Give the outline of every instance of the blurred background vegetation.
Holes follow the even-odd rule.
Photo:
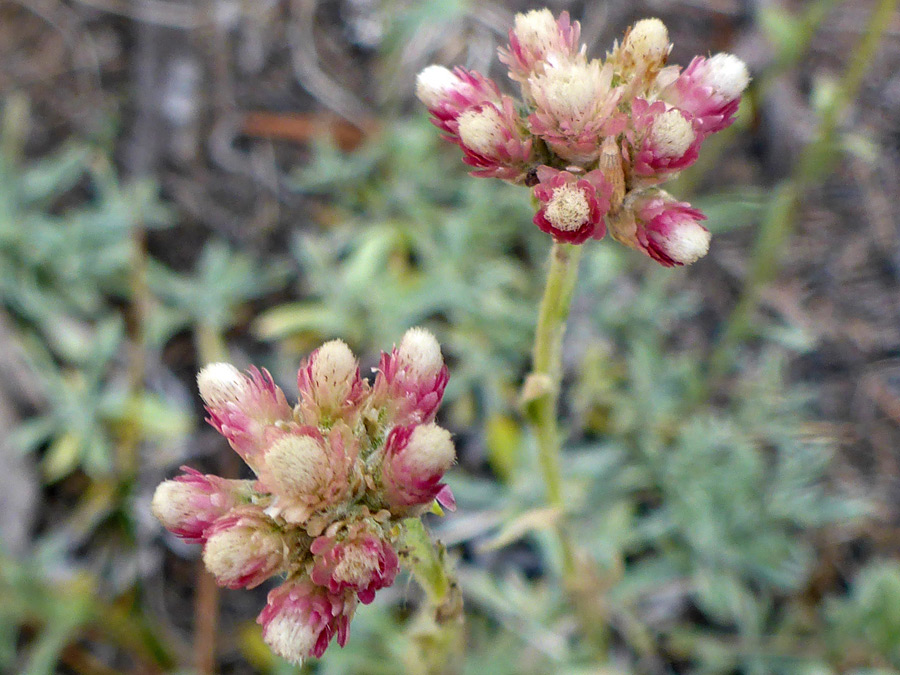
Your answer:
[[[200,569],[198,549],[167,536],[149,514],[151,490],[183,464],[236,477],[245,469],[203,420],[193,374],[211,359],[266,366],[290,393],[300,358],[323,340],[342,336],[369,366],[413,324],[436,332],[452,371],[442,422],[456,434],[460,460],[450,479],[460,510],[429,524],[455,562],[466,610],[462,634],[415,614],[422,595],[414,583],[399,583],[357,614],[349,643],[304,673],[769,673],[806,675],[900,673],[900,240],[894,206],[900,197],[900,22],[896,2],[856,0],[620,0],[546,3],[580,18],[592,55],[601,55],[636,18],[659,15],[671,29],[674,64],[711,51],[730,50],[748,62],[755,77],[738,121],[670,191],[706,210],[714,237],[711,255],[689,269],[669,271],[607,242],[587,244],[565,347],[566,495],[583,562],[576,604],[563,591],[532,440],[517,406],[517,389],[526,374],[549,240],[532,225],[528,194],[499,181],[471,179],[412,98],[415,73],[430,62],[466,65],[503,79],[493,55],[517,11],[541,5],[514,1],[313,0],[0,0],[0,425],[0,671],[12,673],[291,673],[263,646],[254,620],[268,590],[217,592]]]

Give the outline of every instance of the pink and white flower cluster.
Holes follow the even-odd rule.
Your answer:
[[[343,647],[357,603],[370,604],[378,590],[393,584],[400,564],[397,545],[399,520],[424,513],[435,501],[454,509],[453,494],[441,480],[456,458],[451,434],[433,422],[449,377],[436,339],[425,329],[412,328],[390,353],[383,354],[372,385],[360,376],[358,361],[347,345],[338,339],[321,345],[300,367],[298,375],[299,401],[293,408],[267,371],[254,369],[244,374],[225,362],[208,365],[198,374],[198,386],[209,415],[208,419],[255,473],[255,480],[229,480],[183,467],[184,474],[157,486],[151,510],[166,528],[186,541],[203,544],[203,561],[220,585],[232,588],[253,587],[278,574],[284,581],[269,593],[267,605],[258,617],[266,643],[279,655],[293,662],[321,656],[334,636]]]
[[[686,69],[665,65],[672,47],[666,27],[658,18],[638,21],[604,59],[587,59],[585,46],[580,44],[580,25],[564,12],[557,18],[546,8],[517,15],[506,46],[499,50],[500,61],[509,67],[509,77],[520,85],[521,101],[515,101],[488,78],[476,72],[433,65],[424,69],[417,78],[416,93],[448,140],[458,145],[475,176],[499,178],[531,187],[539,206],[533,222],[558,241],[576,244],[603,237],[608,230],[614,238],[667,266],[690,264],[707,253],[711,235],[700,223],[704,214],[675,199],[658,187],[695,162],[704,140],[732,124],[750,76],[744,63],[730,53],[694,58]]]

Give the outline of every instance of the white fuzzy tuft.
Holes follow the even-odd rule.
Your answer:
[[[654,121],[651,133],[651,142],[656,153],[662,157],[669,158],[682,157],[694,141],[696,137],[691,124],[678,109],[670,109],[657,117]]]
[[[335,567],[333,573],[334,579],[340,582],[364,586],[371,580],[372,576],[379,569],[379,558],[377,554],[361,546],[348,546],[344,550],[341,560]]]
[[[248,388],[248,382],[246,377],[232,365],[227,363],[213,363],[206,366],[198,373],[197,380],[198,387],[201,397],[209,407],[218,407],[230,402],[237,402]]]
[[[418,75],[416,81],[416,97],[429,108],[437,107],[447,94],[459,86],[460,80],[454,73],[445,67],[438,65],[430,65],[422,70]]]
[[[351,385],[358,373],[358,362],[349,347],[341,340],[333,340],[323,344],[316,350],[311,369],[312,378],[317,386],[331,390],[345,389]],[[346,392],[342,391],[337,393],[346,394]]]
[[[749,85],[750,77],[746,64],[736,56],[726,53],[719,53],[710,58],[706,63],[707,69],[706,83],[722,96],[729,100],[736,100]]]
[[[192,515],[194,511],[191,501],[193,490],[182,482],[172,480],[168,480],[161,483],[155,490],[151,504],[151,510],[154,516],[166,527],[176,527]]]
[[[421,327],[414,327],[405,332],[398,349],[398,360],[411,379],[420,380],[433,377],[439,372],[443,365],[443,360],[439,344],[433,334]]]
[[[673,260],[685,264],[689,264],[694,262],[707,254],[709,248],[711,236],[708,230],[695,221],[691,220],[683,220],[675,227],[671,229],[667,236],[662,239],[661,243],[664,250]]]
[[[652,63],[661,63],[668,53],[670,47],[667,29],[663,22],[657,18],[650,18],[638,21],[629,32],[624,46],[633,56],[636,62],[642,61]]]
[[[318,637],[301,618],[296,612],[278,614],[266,625],[263,637],[265,642],[275,654],[296,665],[300,665],[305,657],[309,656],[314,648]]]
[[[433,423],[418,425],[411,434],[406,451],[409,457],[408,462],[417,468],[416,474],[429,475],[443,474],[455,462],[455,450],[450,433],[445,429]]]
[[[329,457],[326,450],[318,440],[310,436],[290,434],[277,439],[266,452],[265,457],[266,470],[276,484],[277,491],[287,496],[305,497],[317,495],[330,476]]]
[[[612,69],[603,67],[599,61],[595,60],[588,62],[581,60],[569,61],[550,58],[542,74],[531,79],[531,89],[546,102],[546,111],[558,118],[574,122],[579,120],[592,113],[608,94],[612,76]]]
[[[590,216],[590,206],[584,192],[575,185],[565,184],[555,189],[545,209],[544,216],[556,229],[563,231],[575,231],[585,225]]]
[[[460,138],[465,146],[478,153],[487,156],[495,155],[495,149],[505,143],[505,139],[503,131],[503,121],[498,112],[493,106],[485,106],[480,110],[469,110],[463,113],[458,119]]]
[[[545,8],[540,10],[533,10],[516,15],[514,31],[521,46],[525,49],[537,54],[545,54],[555,49],[559,41],[559,30],[557,22],[550,10]]]

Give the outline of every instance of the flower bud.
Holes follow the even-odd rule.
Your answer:
[[[350,487],[350,470],[356,458],[356,442],[343,423],[331,428],[324,437],[315,427],[297,427],[282,431],[274,437],[264,456],[264,466],[260,475],[260,483],[277,498],[267,512],[279,516],[289,523],[305,523],[313,513],[337,505],[345,499]]]
[[[216,520],[238,504],[248,501],[252,492],[249,481],[227,480],[214,475],[205,475],[189,467],[181,467],[185,474],[174,479],[165,481],[156,488],[151,505],[152,512],[165,528],[181,538],[191,543],[203,543],[205,539],[204,533]]]
[[[467,109],[458,119],[459,144],[464,153],[464,162],[476,168],[472,175],[483,177],[493,177],[516,182],[523,182],[531,162],[532,141],[524,129],[524,124],[516,111],[512,99],[504,96],[499,105],[489,103]]]
[[[623,42],[623,49],[629,53],[635,63],[646,68],[660,68],[665,61],[671,49],[667,29],[663,22],[657,18],[649,18],[637,21],[627,34]]]
[[[708,253],[711,235],[699,222],[705,219],[703,213],[684,202],[679,202],[661,190],[656,190],[640,196],[630,206],[633,211],[635,220],[634,240],[631,244],[664,266],[678,266],[692,263]]]
[[[610,207],[611,185],[600,171],[594,171],[582,177],[578,177],[566,171],[559,171],[543,165],[536,173],[540,182],[534,187],[534,195],[542,204],[533,221],[541,230],[554,236],[557,240],[575,244],[582,243],[591,237],[602,238],[605,233],[604,217]]]
[[[636,98],[632,104],[632,128],[629,133],[632,152],[631,169],[636,187],[643,187],[655,184],[672,178],[675,173],[691,165],[697,159],[702,138],[696,133],[691,122],[682,111],[675,108],[667,108],[665,103],[658,101],[651,104],[644,99]]]
[[[439,407],[448,379],[448,372],[443,360],[438,342],[429,331],[417,327],[409,330],[405,333],[399,346],[394,348],[390,354],[383,353],[374,385],[373,408],[385,410],[387,418],[394,424],[409,424],[431,421]]]
[[[392,584],[399,568],[399,561],[396,553],[377,526],[370,527],[361,521],[350,525],[346,531],[331,535],[322,535],[313,541],[310,550],[315,557],[310,576],[313,582],[327,588],[332,594],[339,594],[348,589],[357,593],[362,604],[368,604],[375,598],[375,592]]]
[[[742,93],[749,84],[750,78],[746,65],[736,56],[725,53],[719,53],[710,58],[695,57],[681,75],[661,91],[662,99],[689,114],[698,133],[706,135],[722,130],[731,124],[738,109]]]
[[[294,664],[299,664],[307,657],[321,657],[335,634],[340,646],[344,646],[348,637],[349,625],[357,603],[350,592],[336,595],[304,578],[295,578],[286,581],[268,594],[267,604],[256,620],[263,627],[263,639],[275,654]]]
[[[276,386],[268,371],[251,368],[249,375],[241,373],[228,363],[212,363],[203,368],[196,379],[209,416],[206,420],[227,439],[232,447],[255,472],[259,469],[260,457],[266,445],[266,437],[272,427],[279,421],[288,422],[292,420],[292,412],[280,388]]]
[[[552,12],[547,8],[516,14],[514,28],[509,31],[509,46],[498,50],[500,61],[509,67],[509,78],[526,85],[530,77],[537,72],[541,72],[547,59],[551,57],[561,60],[574,60],[579,53],[580,23],[570,21],[568,12],[562,12],[558,20],[554,18]]]
[[[324,344],[314,351],[298,371],[298,387],[300,394],[299,414],[304,422],[314,426],[326,422],[330,423],[339,418],[351,423],[367,391],[366,384],[360,379],[358,362],[347,345],[342,340],[334,340]]]
[[[203,561],[208,571],[215,577],[218,584],[230,588],[255,587],[284,568],[289,551],[288,543],[269,518],[259,508],[247,506],[235,509],[218,519],[207,531],[203,554]]]
[[[550,60],[541,74],[533,76],[529,81],[530,90],[536,106],[535,112],[528,119],[531,132],[544,140],[556,154],[568,161],[582,165],[595,161],[600,154],[602,138],[620,133],[624,127],[624,118],[615,113],[621,91],[612,87],[613,69],[596,60],[590,61],[557,62]]]
[[[452,71],[437,65],[431,65],[422,70],[417,77],[416,88],[416,95],[427,107],[431,115],[432,123],[444,132],[449,140],[456,141],[458,137],[458,119],[463,112],[470,108],[488,103],[496,103],[502,99],[497,85],[491,80],[474,71],[468,71],[462,68],[456,68]]]
[[[385,454],[382,465],[381,481],[385,491],[385,500],[392,510],[412,513],[427,507],[436,497],[443,505],[453,508],[452,494],[440,481],[455,460],[455,449],[449,432],[433,423],[414,426],[395,427],[388,436],[385,445]]]

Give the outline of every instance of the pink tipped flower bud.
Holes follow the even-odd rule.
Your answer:
[[[643,66],[648,69],[653,68],[659,69],[665,62],[671,49],[667,28],[659,18],[649,18],[638,21],[628,32],[623,41],[623,49],[638,67]]]
[[[498,87],[493,81],[476,72],[456,67],[452,72],[443,66],[431,65],[422,70],[417,77],[416,88],[416,95],[426,106],[431,114],[433,124],[443,131],[448,139],[455,142],[458,137],[458,118],[467,109],[487,103],[495,103],[500,101],[501,97]]]
[[[665,103],[658,101],[651,104],[640,98],[635,98],[632,105],[632,127],[627,134],[632,151],[631,170],[637,186],[647,186],[672,178],[675,173],[691,165],[697,159],[702,138],[696,133],[691,122],[682,111],[675,108],[667,108]]]
[[[268,371],[251,368],[248,376],[227,363],[213,363],[203,368],[196,379],[209,416],[206,420],[227,439],[232,447],[254,471],[258,471],[262,453],[267,443],[266,436],[277,421],[288,422],[292,420],[292,411],[279,387],[275,385]]]
[[[558,61],[550,60],[541,74],[533,76],[529,81],[530,90],[537,109],[528,119],[531,132],[542,138],[556,154],[568,161],[583,165],[594,161],[600,156],[602,139],[620,133],[624,128],[624,117],[615,114],[621,91],[612,87],[613,70],[611,66],[604,66],[598,61]]]
[[[592,237],[599,239],[604,236],[606,229],[604,217],[609,209],[613,187],[600,171],[596,170],[580,177],[566,171],[560,171],[544,165],[537,170],[538,184],[534,189],[535,196],[542,204],[533,221],[541,230],[554,236],[557,240],[577,244],[582,243]]]
[[[301,664],[304,658],[322,656],[331,640],[336,635],[339,646],[345,646],[349,632],[349,623],[356,606],[356,601],[351,593],[333,594],[323,587],[316,585],[306,578],[288,580],[268,594],[267,604],[256,620],[263,627],[263,639],[275,654],[294,664]]]
[[[382,465],[381,481],[385,492],[385,500],[393,510],[403,513],[414,513],[427,507],[435,499],[452,510],[455,506],[449,489],[439,481],[455,460],[455,449],[449,432],[433,423],[414,426],[396,427],[389,434],[385,444],[385,454]]]
[[[260,474],[260,484],[275,496],[275,501],[267,512],[279,516],[289,523],[305,523],[313,513],[337,505],[345,499],[350,488],[351,471],[357,455],[356,440],[342,422],[328,430],[326,437],[315,427],[296,427],[277,433],[265,453],[264,466]]]
[[[509,46],[498,50],[500,61],[509,67],[509,77],[525,85],[533,74],[542,71],[545,61],[551,56],[565,61],[575,59],[579,53],[580,24],[576,21],[571,23],[568,12],[562,12],[557,20],[547,8],[516,14],[514,28],[509,31]]]
[[[443,360],[438,342],[430,332],[422,328],[417,327],[409,330],[404,334],[399,346],[394,348],[389,354],[383,353],[374,385],[373,404],[376,409],[386,409],[388,420],[397,425],[414,424],[433,420],[442,399],[448,380],[448,372]]]
[[[284,568],[289,551],[288,542],[272,521],[258,507],[247,506],[234,509],[217,520],[207,531],[203,554],[203,560],[206,567],[220,585],[230,588],[255,587]]]
[[[310,550],[314,556],[314,564],[310,575],[313,582],[327,588],[332,594],[339,594],[348,589],[357,593],[360,601],[367,605],[374,599],[376,591],[392,585],[399,568],[398,556],[379,528],[368,526],[361,521],[350,525],[346,531],[331,535],[322,535],[313,541]]]
[[[204,533],[216,520],[238,504],[249,501],[252,491],[249,481],[229,480],[213,475],[205,475],[189,467],[182,467],[184,474],[173,479],[165,481],[156,488],[151,505],[151,510],[164,527],[179,537],[191,543],[203,543],[205,539]]]
[[[725,53],[719,53],[710,58],[695,57],[681,75],[661,92],[661,98],[689,114],[698,133],[706,135],[722,130],[731,124],[738,109],[742,93],[749,84],[750,78],[746,65],[736,56]]]
[[[324,344],[314,351],[298,371],[298,387],[300,394],[299,415],[304,422],[313,426],[339,419],[351,422],[367,392],[367,385],[360,379],[358,362],[347,345],[342,340],[334,340]]]
[[[470,108],[461,114],[457,121],[458,126],[459,144],[464,153],[464,162],[476,168],[471,175],[483,177],[491,177],[520,182],[524,179],[530,164],[532,141],[524,128],[523,122],[516,111],[512,99],[504,96],[500,105],[488,103]]]
[[[631,244],[664,266],[678,266],[692,263],[704,256],[708,252],[711,236],[708,230],[699,223],[706,218],[703,213],[684,202],[679,202],[663,191],[656,190],[641,196],[631,205],[635,218],[635,230]]]

